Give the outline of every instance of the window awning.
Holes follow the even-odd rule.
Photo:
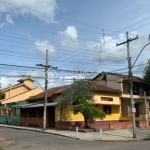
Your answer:
[[[31,108],[44,107],[44,103],[40,104],[34,104],[36,103],[32,104],[24,105],[17,107],[22,109],[25,108]],[[55,102],[51,103],[47,103],[47,106],[55,106],[59,103],[58,102]]]

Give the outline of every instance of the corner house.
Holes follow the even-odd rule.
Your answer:
[[[92,120],[92,126],[96,128],[109,128],[110,124],[110,122],[119,122],[121,115],[120,117],[121,107],[120,99],[119,97],[121,93],[119,90],[113,89],[105,86],[93,81],[89,81],[89,83],[92,87],[92,93],[94,101],[93,105],[98,109],[98,110],[103,111],[106,113],[106,118],[103,120]],[[71,106],[68,106],[65,110],[61,110],[59,101],[61,100],[63,91],[66,87],[65,86],[61,86],[59,87],[55,87],[48,90],[48,94],[47,113],[47,127],[65,128],[68,129],[77,126],[83,126],[84,124],[84,119],[82,115],[83,114],[80,114],[74,115],[72,111]],[[43,115],[43,109],[44,103],[43,105],[44,99],[44,93],[41,93],[28,99],[28,104],[20,107],[21,111],[21,125],[28,126],[42,127]]]

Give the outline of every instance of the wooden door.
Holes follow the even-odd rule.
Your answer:
[[[55,126],[55,107],[51,107],[53,106],[49,107],[48,108],[48,127],[54,128]]]
[[[139,117],[139,104],[135,104],[136,111],[135,116],[138,117]]]

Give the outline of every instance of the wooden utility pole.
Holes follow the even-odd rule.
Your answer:
[[[51,69],[55,69],[58,67],[53,67],[49,65],[48,66],[49,60],[49,51],[47,48],[46,53],[46,65],[41,64],[37,64],[37,66],[44,67],[45,69],[45,82],[44,97],[44,102],[43,117],[43,131],[47,130],[46,129],[46,120],[47,116],[46,118],[47,114],[47,96],[48,82],[48,72],[51,67]]]
[[[47,95],[48,81],[48,70],[50,67],[50,65],[48,65],[49,61],[49,51],[47,48],[46,53],[46,65],[41,64],[37,64],[37,66],[44,67],[45,69],[45,77],[44,75],[45,79],[45,83],[44,96],[44,102],[43,117],[43,131],[47,130],[46,129],[46,120],[47,116],[46,118],[47,114]]]
[[[128,32],[126,32],[126,36],[127,40],[126,41],[116,45],[117,46],[124,44],[127,44],[127,52],[128,66],[128,70],[129,82],[130,92],[131,104],[132,110],[135,110],[135,106],[134,105],[135,101],[133,99],[132,83],[132,70],[131,59],[130,54],[129,43],[134,40],[138,39],[138,35],[136,38],[131,39],[131,37],[129,40],[128,36]],[[132,111],[132,117],[133,131],[133,138],[136,138],[137,137],[136,130],[135,114],[135,112]]]
[[[146,96],[147,98],[146,93],[144,90],[144,97],[145,109],[145,120],[147,124],[147,127],[149,127],[148,114],[148,108],[147,104],[147,100]]]

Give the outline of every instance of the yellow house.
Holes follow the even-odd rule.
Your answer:
[[[129,86],[129,80],[128,75],[119,74],[117,73],[103,72],[101,73],[92,79],[92,81],[94,81],[98,83],[114,89],[117,89],[121,91],[120,97],[121,103],[121,114],[120,121],[125,122],[130,122],[132,121],[131,102]],[[135,114],[137,125],[140,127],[147,127],[147,123],[149,122],[150,118],[150,85],[144,82],[141,78],[133,76],[132,79],[133,88],[132,86],[133,92],[133,100],[135,107],[136,111]]]
[[[9,117],[10,116],[16,115],[19,116],[20,114],[20,110],[16,111],[16,106],[27,103],[25,100],[32,96],[36,95],[44,91],[40,88],[33,88],[34,79],[30,78],[24,78],[19,80],[18,79],[18,84],[12,85],[10,83],[9,87],[5,88],[1,90],[4,95],[4,99],[0,100],[1,107],[0,108],[0,116],[5,116]],[[5,122],[2,118],[1,120],[2,117],[0,119],[0,123],[4,123]]]
[[[93,104],[98,110],[103,111],[106,113],[106,118],[103,120],[93,120],[92,126],[96,127],[97,128],[101,127],[105,128],[109,128],[109,123],[112,122],[119,122],[121,109],[121,105],[119,95],[122,93],[118,90],[116,90],[97,83],[93,81],[89,81],[89,82],[92,87],[92,93],[94,100]],[[64,110],[61,111],[61,108],[59,102],[61,101],[62,93],[65,87],[56,87],[48,90],[48,102],[47,114],[48,112],[47,119],[47,127],[66,128],[71,128],[75,126],[83,126],[84,124],[84,119],[82,115],[83,114],[79,114],[75,115],[74,114],[70,105],[69,107]],[[21,123],[22,125],[26,125],[33,124],[42,127],[42,122],[39,123],[39,119],[41,120],[38,114],[39,114],[39,110],[43,112],[43,104],[39,105],[37,104],[33,105],[34,104],[26,106],[25,106],[21,108],[21,112],[24,114],[26,110],[27,115],[21,115]],[[41,100],[43,101],[44,97],[44,93],[42,93],[28,99],[28,101],[34,103]],[[33,123],[33,118],[31,117],[30,112],[31,110],[33,113],[33,108],[35,112],[36,111],[34,118],[34,122]],[[51,120],[52,121],[54,122],[52,124]],[[54,118],[53,120],[50,118]],[[53,115],[53,116],[50,115],[54,114]]]
[[[105,112],[106,116],[107,117],[102,120],[93,120],[93,122],[92,126],[93,126],[96,128],[102,127],[105,128],[109,128],[109,123],[112,122],[119,122],[121,114],[121,104],[119,96],[120,96],[121,92],[118,90],[113,89],[97,83],[98,82],[90,81],[89,82],[92,87],[92,93],[94,101],[92,105],[93,105],[100,111]],[[56,116],[56,128],[57,126],[59,127],[63,126],[63,128],[67,127],[67,125],[70,125],[70,127],[79,126],[83,126],[84,124],[84,119],[81,113],[76,115],[75,116],[72,110],[71,107],[70,107],[63,111],[62,115],[62,119],[61,117],[60,107],[56,107],[56,111],[60,114]]]

